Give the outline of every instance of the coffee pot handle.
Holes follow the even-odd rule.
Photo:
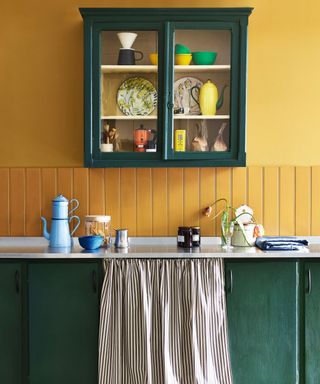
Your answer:
[[[78,228],[80,224],[80,220],[79,216],[74,216],[76,215],[72,216],[69,218],[69,222],[70,224],[71,220],[76,219],[78,222],[75,226],[73,230],[70,234],[71,238],[75,232]]]
[[[135,49],[135,54],[137,54],[136,53],[140,54],[140,57],[138,58],[137,59],[136,55],[135,56],[135,61],[139,61],[143,59],[144,55],[143,56],[143,52],[136,50]]]
[[[192,99],[196,102],[199,107],[200,107],[200,105],[198,99],[195,99],[197,98],[193,95],[193,91],[196,90],[197,90],[198,94],[199,97],[200,88],[197,86],[193,86],[190,90],[190,92]]]
[[[79,206],[79,202],[76,198],[72,198],[74,199],[71,199],[69,203],[70,205],[74,202],[76,203],[74,207],[69,211],[69,215],[71,215],[71,213],[73,213]]]

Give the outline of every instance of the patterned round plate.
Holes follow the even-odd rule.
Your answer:
[[[183,77],[174,82],[174,109],[182,109],[185,111],[182,113],[189,115],[200,115],[201,113],[200,108],[198,104],[191,95],[191,88],[195,87],[195,86],[199,88],[203,85],[202,81],[196,78],[192,77]],[[193,94],[197,101],[198,101],[199,94],[196,90]]]
[[[144,78],[138,77],[133,77],[125,80],[120,86],[117,95],[117,102],[120,109],[125,115],[138,116],[143,116],[151,114],[155,108],[157,104],[157,92],[155,88],[151,82]]]

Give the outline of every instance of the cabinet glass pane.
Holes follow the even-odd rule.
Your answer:
[[[231,62],[231,30],[211,30],[203,29],[201,30],[176,30],[174,35],[175,43],[173,98],[174,107],[173,146],[175,152],[225,152],[230,150],[230,84]]]
[[[100,152],[157,152],[157,122],[158,108],[157,104],[158,86],[158,70],[157,59],[158,33],[154,31],[102,31],[100,38],[101,50],[100,61],[101,65],[100,124]]]

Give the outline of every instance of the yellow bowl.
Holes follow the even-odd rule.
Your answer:
[[[158,53],[153,53],[149,54],[150,61],[152,65],[158,65]]]
[[[175,57],[175,64],[178,65],[189,65],[191,62],[192,58],[192,54],[176,54]]]

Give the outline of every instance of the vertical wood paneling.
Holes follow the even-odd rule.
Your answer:
[[[146,168],[137,169],[137,236],[152,236],[152,188],[151,169]]]
[[[104,183],[104,169],[92,168],[89,171],[89,209],[90,215],[103,215],[105,211],[105,207],[104,200],[105,202]]]
[[[52,200],[58,193],[62,193],[70,200],[73,196],[79,200],[80,206],[76,213],[82,218],[82,225],[75,235],[79,236],[84,234],[83,218],[87,214],[111,214],[113,227],[129,227],[130,236],[175,236],[179,225],[200,225],[203,236],[220,235],[220,217],[214,222],[202,215],[202,210],[219,198],[226,198],[235,208],[244,202],[253,208],[256,220],[265,226],[267,235],[320,235],[320,166],[306,167],[280,166],[264,167],[255,166],[245,168],[209,168],[133,169],[126,169],[44,168],[0,168],[0,236],[37,236],[42,234],[40,215],[45,216],[50,224],[51,218]]]
[[[215,227],[216,221],[203,215],[203,209],[213,204],[216,199],[215,194],[215,168],[201,168],[200,171],[200,222],[201,232],[202,236],[213,236],[215,232]]]
[[[300,235],[305,236],[310,235],[311,219],[311,167],[296,167],[296,231],[296,235]]]
[[[105,179],[105,214],[111,216],[112,224],[112,228],[120,228],[121,224],[120,217],[120,169],[105,169],[104,175]]]
[[[311,223],[311,235],[314,236],[320,236],[320,166],[316,166],[312,167],[312,202]]]
[[[248,168],[248,205],[253,209],[255,218],[258,223],[264,223],[263,220],[263,167],[253,166]]]
[[[84,168],[75,168],[73,171],[73,196],[78,199],[79,203],[79,207],[76,213],[81,219],[81,223],[79,227],[75,233],[75,236],[82,236],[85,234],[84,227],[84,216],[89,213],[89,174],[88,169]]]
[[[73,197],[73,169],[71,168],[58,168],[57,171],[57,188],[58,194],[62,194],[63,195],[70,201]],[[71,207],[68,208],[71,209]]]
[[[10,236],[25,236],[25,168],[12,168],[10,171],[10,188],[9,192],[10,206]]]
[[[280,207],[279,205],[280,213],[280,221],[279,225],[280,231],[280,235],[286,236],[295,235],[295,168],[292,166],[281,166],[280,169]]]
[[[239,207],[240,205],[247,204],[247,172],[246,168],[233,168],[232,171],[232,206],[235,208]]]
[[[10,235],[9,226],[9,216],[10,212],[9,207],[9,169],[7,168],[1,168],[0,171],[0,181],[1,179],[0,186],[0,236],[8,236]]]
[[[56,168],[43,168],[41,171],[41,215],[46,218],[49,226],[51,221],[52,211],[52,201],[57,195],[57,191]]]
[[[185,168],[184,171],[184,226],[199,226],[199,219],[200,205],[199,207],[200,199],[199,176],[199,168]]]
[[[183,201],[184,197],[183,190],[183,169],[179,168],[169,168],[168,171],[168,211],[168,232],[169,236],[176,236],[178,227],[183,225]]]
[[[264,223],[265,231],[267,235],[279,235],[279,168],[274,166],[264,167]]]
[[[153,211],[153,215],[152,232],[154,236],[167,236],[168,232],[168,217],[167,184],[167,169],[164,168],[152,169],[152,193],[153,205],[152,203]]]
[[[136,236],[136,204],[137,206],[136,198],[137,200],[136,191],[136,169],[121,169],[120,174],[120,208],[121,228],[128,228],[129,232],[129,236]]]
[[[216,173],[216,198],[218,199],[223,198],[227,199],[229,206],[231,203],[231,179],[232,181],[231,172],[231,168],[217,168]],[[219,216],[216,220],[216,236],[220,236],[221,234],[221,216]],[[224,203],[219,203],[221,204],[218,204],[215,211],[218,212],[222,208]]]
[[[42,235],[41,227],[41,222],[40,218],[41,214],[41,173],[40,168],[26,168],[26,190],[25,194],[26,202],[26,214],[25,231],[27,236],[38,236]]]

